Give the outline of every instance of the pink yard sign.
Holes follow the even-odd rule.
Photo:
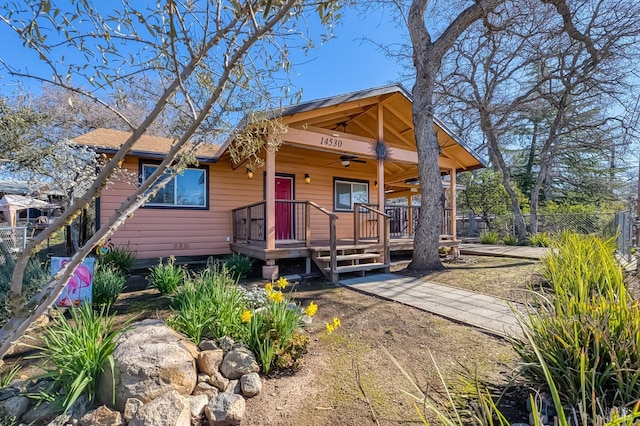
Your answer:
[[[95,262],[95,258],[86,258],[81,265],[79,265],[75,272],[56,301],[56,306],[63,307],[77,306],[83,303],[92,303],[92,287]],[[51,257],[51,275],[53,276],[71,259],[65,257]]]

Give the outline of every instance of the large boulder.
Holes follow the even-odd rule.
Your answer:
[[[130,421],[128,426],[191,426],[191,404],[189,398],[181,395],[177,391],[173,390],[152,401],[141,406]]]
[[[197,374],[194,356],[197,357],[197,347],[167,326],[164,321],[151,319],[134,324],[131,328],[120,336],[113,354],[114,360],[113,372],[109,363],[105,363],[98,395],[100,403],[115,407],[118,411],[124,411],[127,398],[137,398],[145,404],[174,389],[180,394],[190,395],[197,383]],[[113,389],[111,385],[115,379],[115,404],[112,404]]]

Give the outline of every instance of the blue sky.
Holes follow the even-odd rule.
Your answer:
[[[294,54],[292,60],[295,65],[291,69],[290,79],[295,86],[303,89],[303,100],[309,100],[398,82],[400,78],[400,69],[394,58],[388,58],[372,44],[361,39],[369,38],[386,43],[392,43],[400,41],[402,37],[401,33],[380,10],[372,11],[364,15],[353,9],[344,10],[343,19],[333,28],[336,37],[320,45],[306,56]],[[4,25],[0,25],[0,39],[4,43],[0,57],[8,59],[9,63],[25,65],[31,72],[47,71],[35,53],[27,51],[16,36]],[[16,81],[0,74],[0,94],[9,94],[17,90]],[[39,85],[31,81],[25,80],[20,82],[21,86],[28,89]]]

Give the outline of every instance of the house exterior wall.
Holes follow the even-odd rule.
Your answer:
[[[112,238],[114,245],[127,244],[136,251],[139,258],[153,258],[174,256],[218,255],[230,253],[228,238],[232,239],[232,209],[264,200],[264,169],[256,170],[253,179],[248,179],[245,165],[233,170],[230,161],[224,157],[217,163],[209,164],[208,179],[209,210],[169,208],[141,208],[119,228]],[[367,164],[352,163],[351,167],[345,168],[337,161],[340,155],[286,146],[282,146],[276,154],[276,172],[295,176],[294,181],[295,200],[312,201],[333,212],[333,191],[334,177],[369,181],[369,202],[377,203],[375,160],[367,160]],[[99,205],[100,223],[104,224],[134,188],[132,183],[119,181],[111,184],[102,193]],[[329,222],[327,216],[312,208],[311,215],[312,240],[329,240]],[[339,218],[337,222],[338,238],[353,238],[353,213],[335,212]],[[137,175],[139,168],[139,157],[128,157],[122,167]],[[304,178],[305,172],[311,176],[311,184],[306,184]]]

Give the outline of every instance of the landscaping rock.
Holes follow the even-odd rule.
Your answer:
[[[262,388],[262,383],[260,377],[257,373],[251,373],[244,375],[240,378],[240,382],[242,394],[246,397],[252,397],[257,395],[261,392]]]
[[[224,355],[223,351],[220,349],[211,350],[201,351],[197,359],[197,366],[200,373],[203,373],[211,376],[218,372],[218,369],[223,359]]]
[[[27,410],[24,414],[21,419],[22,423],[31,424],[47,424],[51,420],[61,413],[62,410],[56,407],[52,404],[41,403],[31,409]]]
[[[206,374],[198,374],[197,378],[197,382],[199,383],[206,382],[204,383],[209,383],[210,381],[210,376]]]
[[[218,343],[219,348],[223,350],[225,354],[232,349],[235,343],[235,342],[231,337],[225,336],[220,339]]]
[[[201,351],[214,350],[219,349],[219,348],[215,341],[209,340],[202,340],[198,346]]]
[[[241,395],[242,393],[241,386],[239,380],[235,379],[237,380],[230,380],[228,385],[224,391],[226,393],[234,394],[238,394]]]
[[[0,407],[4,408],[8,415],[17,419],[20,419],[27,410],[29,405],[30,401],[27,397],[19,396],[15,396],[0,402]]]
[[[98,393],[100,403],[111,405],[113,376],[115,380],[115,408],[123,412],[127,398],[136,398],[146,403],[174,389],[184,395],[191,394],[197,382],[197,374],[192,353],[198,349],[191,343],[171,329],[161,320],[152,319],[143,321],[133,325],[129,330],[120,336],[113,354],[115,367],[113,372],[109,363],[105,363],[100,382],[103,384]]]
[[[210,400],[208,396],[204,394],[193,396],[189,396],[190,405],[191,409],[191,415],[192,419],[196,418],[200,418],[204,413],[204,409],[208,404]]]
[[[125,403],[124,416],[125,421],[128,422],[132,419],[135,414],[144,404],[142,401],[136,398],[128,398]]]
[[[192,393],[193,396],[203,395],[202,394],[206,395],[210,398],[214,398],[219,394],[218,389],[214,387],[207,383],[202,382],[198,384]]]
[[[223,391],[226,389],[229,383],[229,379],[228,379],[222,375],[219,371],[216,371],[214,375],[210,376],[209,380],[209,384],[215,386],[218,390]]]
[[[66,413],[60,415],[50,422],[48,426],[57,426],[65,424],[78,424],[79,420],[88,412],[90,407],[91,407],[92,403],[86,394],[81,394],[76,400],[69,408]]]
[[[240,347],[229,351],[225,356],[220,366],[220,372],[229,379],[237,379],[246,374],[259,371],[259,367],[254,355],[251,351],[244,347]]]
[[[245,411],[245,401],[243,397],[237,394],[221,393],[215,398],[211,400],[205,408],[205,414],[211,426],[216,426],[239,425],[243,419]]]
[[[138,410],[129,423],[129,426],[191,426],[191,406],[189,398],[182,396],[177,390],[172,390],[148,403],[146,403]]]
[[[123,426],[124,424],[122,417],[120,412],[114,411],[103,405],[93,410],[88,412],[81,418],[79,422],[80,426],[97,426],[104,425]]]

